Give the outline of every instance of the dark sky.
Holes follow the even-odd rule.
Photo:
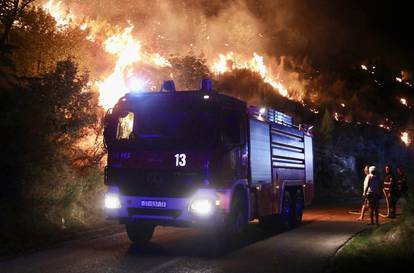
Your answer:
[[[330,66],[342,64],[347,65],[357,60],[370,59],[379,59],[394,66],[413,66],[413,48],[414,44],[412,41],[414,12],[409,8],[408,1],[386,1],[364,0],[360,1],[334,0],[292,0],[288,1],[250,1],[249,6],[256,10],[257,16],[262,19],[268,29],[273,32],[273,40],[270,45],[277,52],[284,51],[288,54],[295,55],[308,55],[317,64]],[[283,22],[285,30],[275,30],[275,25],[281,20],[275,20],[282,9],[288,11],[280,14],[285,18]],[[280,46],[271,45],[272,43],[280,44]]]

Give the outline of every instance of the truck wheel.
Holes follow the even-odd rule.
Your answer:
[[[279,231],[279,224],[278,220],[280,220],[274,215],[267,215],[269,216],[264,216],[259,218],[259,224],[260,228],[266,231],[270,232]]]
[[[246,227],[248,223],[247,214],[247,206],[246,199],[243,195],[243,192],[239,190],[240,191],[236,192],[232,201],[230,214],[228,220],[228,226],[227,224],[229,234],[232,235],[236,235],[240,233]]]
[[[293,204],[293,226],[297,226],[301,224],[303,214],[304,204],[303,191],[301,190],[297,190],[294,197]]]
[[[126,230],[128,237],[133,243],[140,244],[145,244],[149,242],[153,234],[155,227],[156,226],[140,223],[127,223],[126,226]]]
[[[284,192],[282,206],[281,220],[282,228],[286,230],[291,229],[293,225],[293,210],[291,194],[290,195],[289,191],[285,190]]]
[[[207,231],[207,240],[209,247],[209,254],[212,257],[217,257],[221,256],[238,243],[237,239],[237,235],[239,235],[248,224],[247,213],[247,206],[246,199],[243,195],[243,191],[237,191],[234,195],[231,203],[230,212],[227,217],[223,225],[217,226]]]

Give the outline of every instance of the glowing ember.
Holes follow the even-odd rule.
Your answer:
[[[401,104],[406,105],[404,106],[408,106],[407,100],[405,98],[401,98],[400,100]]]
[[[406,144],[404,145],[409,146],[412,142],[412,141],[409,136],[408,132],[402,132],[401,135],[401,140]]]
[[[361,67],[361,69],[366,70],[368,70],[367,66],[362,64]]]
[[[394,79],[398,82],[402,82],[402,78],[398,77],[397,77]]]
[[[339,104],[344,108],[346,105],[343,103]]]
[[[339,121],[340,117],[340,115],[336,112],[334,112],[334,119],[337,121]]]
[[[381,128],[382,128],[389,131],[390,130],[392,129],[387,125],[381,124],[377,125]]]

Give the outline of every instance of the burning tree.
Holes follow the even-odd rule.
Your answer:
[[[23,14],[24,10],[35,0],[2,0],[0,3],[0,21],[3,26],[3,33],[0,39],[0,45],[5,45],[8,41],[9,35],[15,21],[19,19]]]
[[[77,146],[80,139],[84,139],[95,126],[100,115],[97,94],[88,87],[88,76],[79,72],[74,62],[69,59],[57,63],[54,70],[38,77],[22,79],[15,84],[10,84],[0,90],[2,114],[0,120],[2,134],[0,143],[2,152],[0,167],[3,174],[4,188],[0,195],[0,202],[8,205],[2,213],[12,213],[4,217],[10,220],[2,222],[0,229],[3,234],[14,234],[19,231],[22,239],[46,228],[50,229],[59,228],[63,217],[67,226],[73,226],[80,223],[88,223],[100,215],[91,218],[85,216],[88,210],[96,210],[98,203],[88,203],[90,198],[97,198],[103,188],[101,181],[102,177],[98,159],[104,154],[91,155],[89,150],[82,150]],[[26,235],[24,226],[29,224],[35,229]],[[94,156],[98,160],[88,160]]]

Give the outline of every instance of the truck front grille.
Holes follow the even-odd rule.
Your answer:
[[[133,208],[128,208],[128,214],[129,216],[136,215],[141,215],[160,216],[168,216],[176,218],[180,216],[182,212],[180,211],[182,210],[164,209],[151,209]]]
[[[201,183],[201,176],[197,173],[182,172],[154,171],[147,171],[124,169],[116,169],[112,168],[108,170],[108,180],[110,185],[115,185],[119,186],[120,190],[123,195],[136,196],[161,197],[188,197],[193,194]]]

